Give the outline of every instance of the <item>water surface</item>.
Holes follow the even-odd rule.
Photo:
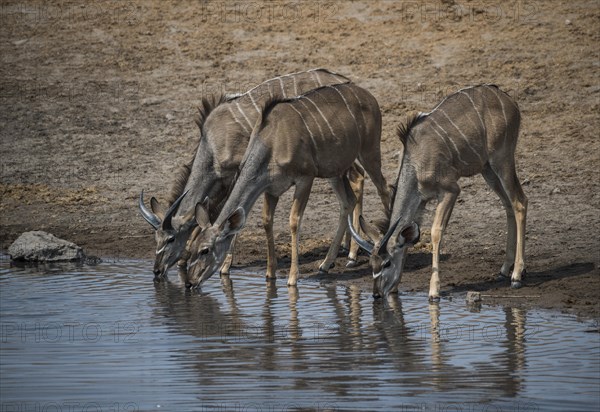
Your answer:
[[[6,259],[0,261],[0,311],[1,315],[0,392],[1,411],[144,411],[148,410],[253,411],[333,410],[470,411],[554,411],[598,410],[600,406],[600,343],[597,325],[577,322],[574,318],[552,312],[507,308],[468,309],[463,302],[443,300],[439,305],[429,305],[425,295],[402,295],[385,307],[357,288],[324,285],[301,279],[297,288],[286,288],[284,278],[267,284],[261,275],[234,271],[230,278],[212,278],[200,293],[187,291],[176,280],[153,286],[150,262],[132,260],[94,266],[63,265],[14,268]]]

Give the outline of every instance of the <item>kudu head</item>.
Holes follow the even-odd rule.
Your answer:
[[[145,220],[155,229],[156,253],[154,268],[154,280],[157,281],[164,279],[169,268],[175,264],[180,258],[185,250],[186,244],[191,232],[196,225],[193,213],[174,219],[174,216],[178,209],[181,202],[186,195],[187,191],[180,195],[172,205],[165,212],[163,208],[153,196],[150,201],[151,211],[144,206],[143,192],[142,190],[139,200],[139,205],[140,211]]]
[[[414,222],[402,228],[396,237],[392,238],[399,224],[399,218],[394,224],[390,226],[385,234],[381,235],[375,228],[370,225],[360,216],[360,224],[363,231],[374,242],[369,242],[361,237],[352,225],[351,217],[349,215],[348,222],[350,231],[353,237],[361,248],[368,252],[370,256],[369,262],[372,269],[374,282],[373,296],[377,298],[382,297],[386,299],[390,292],[399,284],[402,274],[404,259],[408,247],[418,242],[420,235],[419,226]]]
[[[187,278],[185,282],[187,288],[195,288],[199,287],[217,271],[223,263],[234,237],[244,226],[246,219],[246,215],[244,211],[241,207],[237,208],[222,224],[211,224],[208,211],[207,205],[201,204],[197,204],[195,211],[195,220],[198,226],[193,232],[189,244],[190,254],[189,265],[187,273]]]

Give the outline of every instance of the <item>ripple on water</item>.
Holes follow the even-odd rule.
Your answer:
[[[212,278],[200,293],[188,291],[177,282],[152,283],[151,262],[127,261],[90,267],[71,264],[12,268],[7,261],[0,261],[0,302],[2,328],[0,393],[4,409],[37,406],[39,410],[53,402],[70,402],[124,410],[173,409],[268,410],[320,409],[369,410],[399,408],[484,410],[491,405],[500,410],[597,410],[599,399],[599,334],[584,332],[589,327],[561,314],[515,308],[486,308],[471,313],[462,303],[444,301],[437,305],[428,305],[425,296],[403,296],[384,307],[359,290],[301,281],[298,288],[286,288],[284,279],[266,283],[261,275],[234,272],[230,278]]]

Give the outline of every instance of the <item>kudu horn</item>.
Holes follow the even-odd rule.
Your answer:
[[[144,193],[142,189],[139,199],[139,207],[142,215],[147,222],[156,230],[158,230],[160,226],[161,222],[159,218],[152,212],[145,207],[143,197]]]
[[[389,229],[381,241],[379,248],[381,250],[385,250],[387,246],[387,244],[397,227],[400,221],[400,218],[396,220],[396,221]]]
[[[163,229],[172,229],[172,218],[174,214],[178,208],[181,202],[185,196],[189,191],[189,189],[188,189],[181,195],[177,199],[169,208],[166,213],[163,221],[162,224]]]
[[[347,218],[348,220],[348,227],[350,231],[352,236],[359,246],[370,254],[372,254],[373,249],[374,245],[367,241],[362,238],[361,237],[357,232],[353,226],[352,218],[353,217],[349,214]]]

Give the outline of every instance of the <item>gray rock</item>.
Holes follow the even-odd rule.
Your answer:
[[[41,231],[32,231],[23,233],[8,249],[9,254],[13,260],[25,261],[55,262],[60,261],[72,261],[84,259],[85,255],[82,248],[66,240],[60,239],[49,233]]]

